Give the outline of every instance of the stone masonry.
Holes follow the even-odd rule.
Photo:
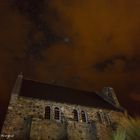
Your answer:
[[[12,94],[7,113],[1,133],[2,135],[1,139],[6,139],[6,137],[6,136],[10,136],[7,139],[13,140],[108,140],[111,132],[112,133],[115,131],[116,127],[120,120],[124,115],[123,111],[116,110],[112,110],[105,108],[87,106],[75,104],[64,103],[53,101],[47,100],[28,97],[20,96],[17,94]],[[49,111],[50,118],[48,119],[45,118],[45,108],[50,106],[50,113]],[[56,106],[59,110],[58,115],[60,119],[55,119],[55,110]],[[77,115],[78,120],[74,120],[74,115],[72,111],[77,110],[78,117]],[[84,113],[85,120],[84,122],[81,114],[82,110]]]

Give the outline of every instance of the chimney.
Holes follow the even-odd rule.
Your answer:
[[[16,100],[19,94],[22,82],[23,77],[22,72],[18,75],[18,76],[15,82],[11,95],[10,99],[9,104],[11,104],[15,102],[16,102]]]
[[[12,91],[12,94],[17,95],[19,94],[22,82],[23,77],[22,72],[18,75],[18,76],[14,85],[14,87]]]

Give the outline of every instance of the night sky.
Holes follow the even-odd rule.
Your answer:
[[[105,86],[110,86],[114,88],[119,99],[123,107],[127,108],[132,115],[140,114],[140,68],[140,0],[94,0],[0,0],[0,86],[0,109],[4,110],[8,102],[10,94],[12,88],[18,73],[22,71],[24,76],[33,79],[48,83],[53,83],[70,87],[87,90],[100,90]]]

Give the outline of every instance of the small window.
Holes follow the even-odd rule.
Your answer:
[[[105,119],[104,114],[101,109],[100,111],[99,109],[99,112],[97,114],[101,123],[105,124]]]
[[[104,115],[106,122],[107,125],[111,125],[111,119],[109,114],[105,114],[105,117]]]
[[[99,111],[98,113],[97,111],[97,117],[100,123],[102,123],[102,118]]]
[[[46,106],[48,107],[45,107],[45,119],[50,119],[51,117],[51,110],[50,106]]]
[[[82,122],[87,122],[87,117],[84,111],[81,111],[81,116]]]
[[[111,125],[111,119],[109,115],[110,114],[105,113],[100,110],[97,114],[99,119],[101,123],[108,125]]]
[[[59,120],[60,120],[60,111],[58,107],[55,107],[54,112],[55,112],[54,115],[54,119]]]
[[[74,109],[73,111],[73,115],[74,121],[78,121],[79,120],[78,111]]]

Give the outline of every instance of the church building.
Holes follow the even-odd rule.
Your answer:
[[[126,111],[121,106],[112,87],[104,87],[101,92],[94,92],[70,88],[53,84],[48,84],[24,78],[22,74],[18,75],[18,76],[13,89],[12,92],[4,123],[2,128],[1,137],[2,140],[6,139],[7,136],[9,140],[109,140],[110,134],[115,132],[119,123],[120,119],[124,116]]]

